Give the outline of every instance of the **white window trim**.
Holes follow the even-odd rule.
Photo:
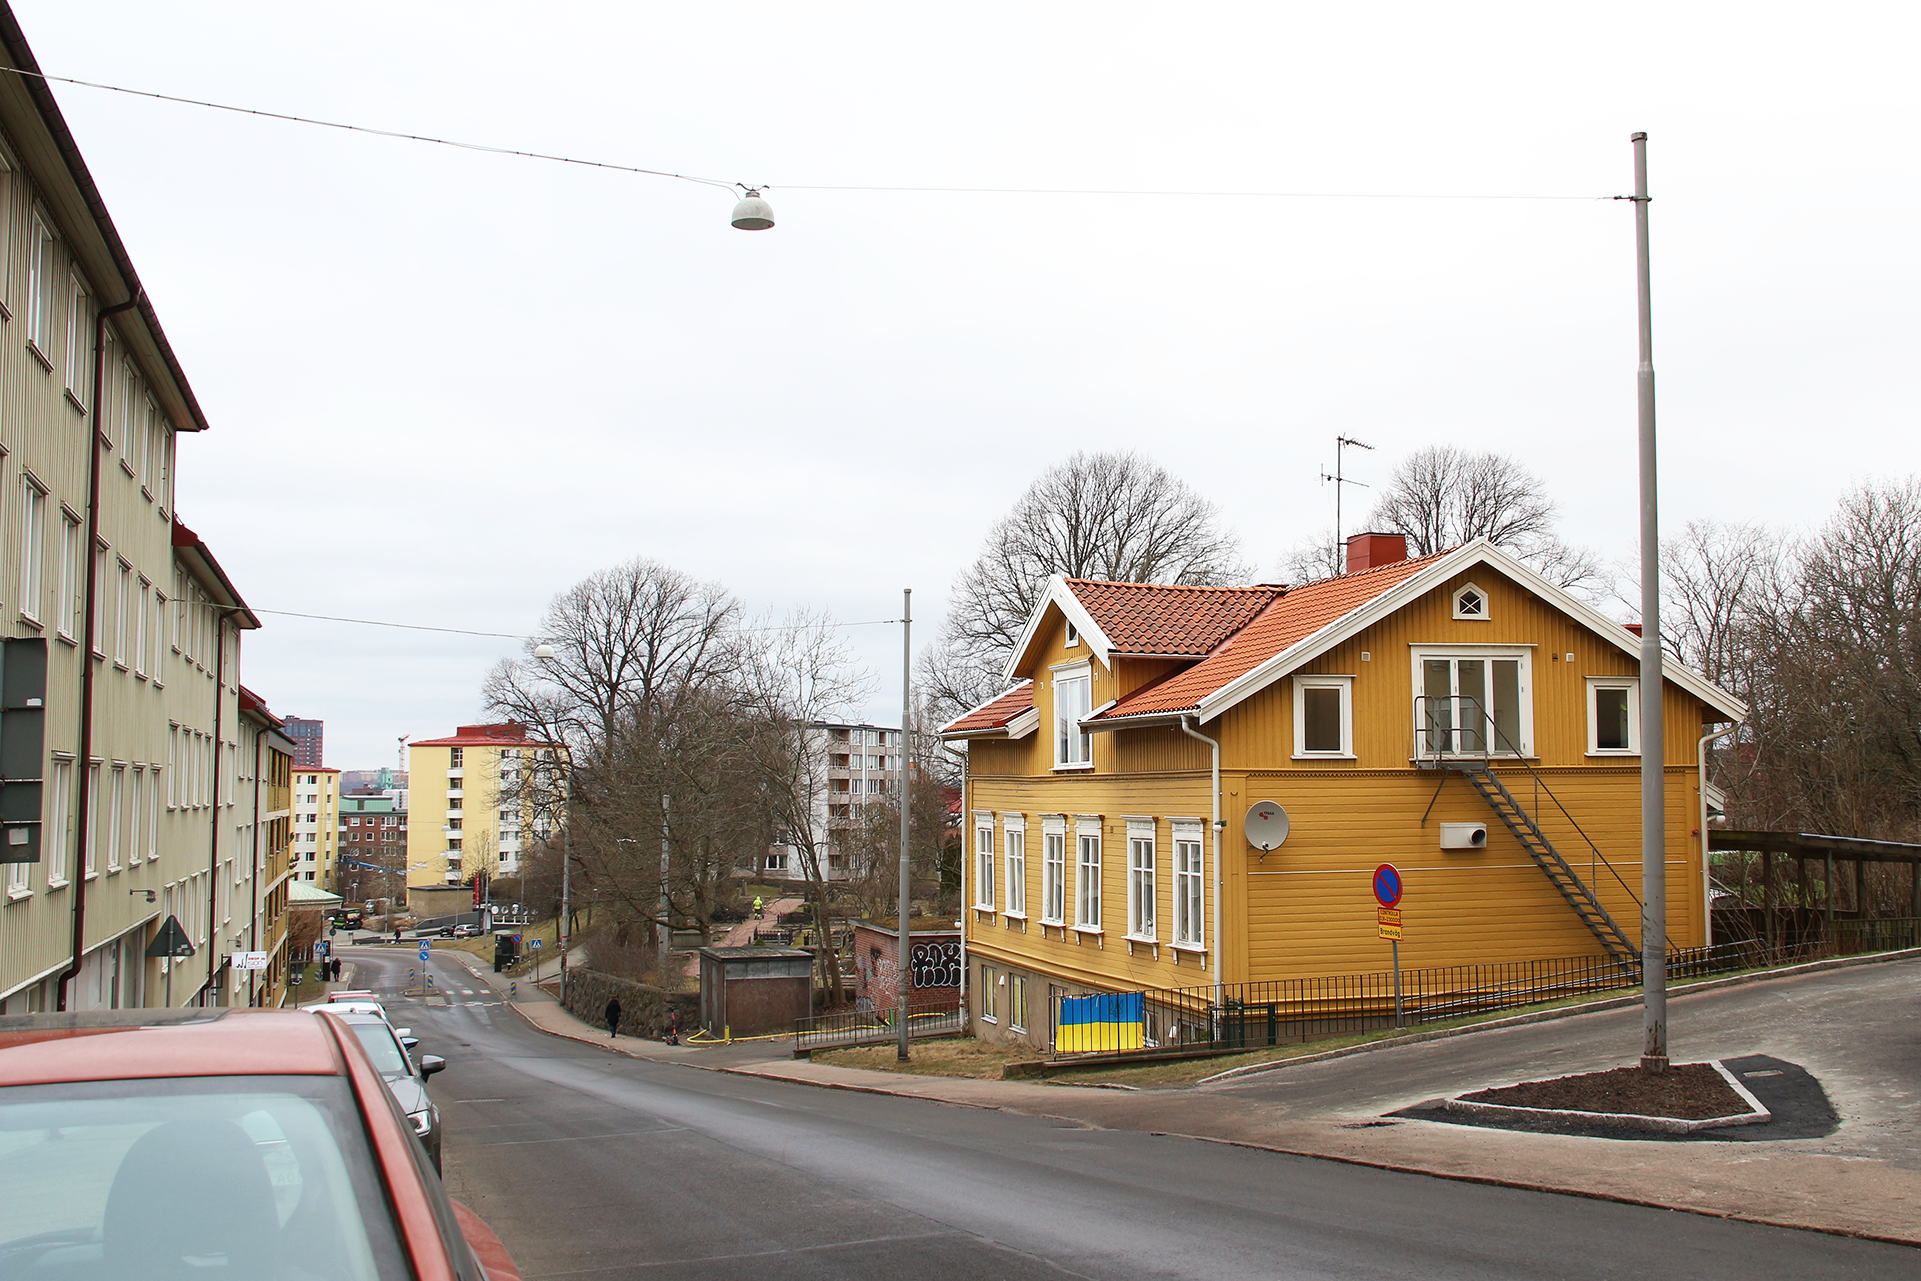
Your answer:
[[[1294,746],[1293,759],[1354,759],[1352,688],[1355,677],[1349,675],[1315,675],[1293,677]],[[1305,746],[1305,700],[1303,691],[1310,688],[1337,688],[1340,692],[1340,747],[1338,751],[1308,751]]]
[[[1065,907],[1068,895],[1069,876],[1068,871],[1069,863],[1066,857],[1068,834],[1064,815],[1042,815],[1042,879],[1043,899],[1040,919],[1042,924],[1065,928]],[[1047,914],[1047,839],[1054,836],[1060,839],[1062,848],[1060,890],[1060,911],[1052,916]]]
[[[996,857],[993,814],[985,811],[975,813],[975,863],[974,910],[993,913],[997,907],[994,882],[994,865]],[[980,872],[984,865],[988,874],[983,878]]]
[[[1077,932],[1091,934],[1104,934],[1104,907],[1102,891],[1105,872],[1104,825],[1099,816],[1077,815],[1074,830],[1074,898],[1076,907],[1074,928]],[[1096,873],[1092,880],[1094,914],[1096,918],[1091,924],[1086,919],[1087,898],[1082,878],[1081,841],[1091,836],[1097,843],[1099,858]]]
[[[1412,695],[1410,706],[1410,721],[1413,734],[1410,743],[1418,746],[1422,729],[1420,700],[1425,694],[1423,663],[1429,659],[1452,658],[1516,658],[1520,661],[1519,673],[1521,728],[1520,757],[1532,759],[1536,753],[1532,672],[1534,644],[1476,644],[1428,645],[1410,644]],[[1509,752],[1494,755],[1513,757]]]
[[[1178,860],[1180,842],[1191,842],[1200,846],[1201,854],[1200,871],[1196,874],[1201,892],[1199,917],[1197,924],[1199,942],[1175,938],[1171,946],[1180,951],[1199,953],[1206,951],[1207,927],[1206,915],[1207,903],[1207,870],[1208,846],[1205,836],[1205,823],[1199,819],[1170,819],[1171,848],[1174,859]],[[1173,917],[1169,929],[1177,934],[1179,927],[1179,901],[1181,874],[1175,861],[1172,892],[1175,896]]]
[[[1093,712],[1091,663],[1084,660],[1076,663],[1059,665],[1051,668],[1054,699],[1053,769],[1058,772],[1078,772],[1092,770],[1092,736],[1080,732],[1079,737],[1086,740],[1087,761],[1065,761],[1061,759],[1061,718],[1059,706],[1062,682],[1085,679],[1088,693],[1088,715]]]
[[[1641,753],[1641,741],[1639,677],[1586,677],[1587,755],[1591,757],[1638,757]],[[1629,747],[1624,749],[1605,749],[1598,747],[1598,718],[1596,694],[1599,689],[1623,689],[1628,691],[1627,709]]]
[[[1019,813],[1001,813],[1004,891],[1002,897],[1004,904],[1002,916],[1023,920],[1027,919],[1025,878],[1027,861],[1025,816]],[[1012,839],[1017,837],[1021,848],[1019,876],[1016,876],[1012,851]]]
[[[1452,596],[1452,617],[1457,620],[1468,621],[1489,621],[1489,597],[1486,591],[1473,582],[1468,582],[1457,589]],[[1462,611],[1461,598],[1470,591],[1480,598],[1482,612],[1476,613]]]
[[[1127,930],[1125,937],[1132,941],[1154,944],[1158,942],[1159,915],[1158,910],[1159,886],[1158,864],[1159,852],[1154,820],[1149,818],[1128,817],[1127,822],[1126,876],[1127,880]],[[1152,930],[1148,933],[1138,933],[1135,928],[1139,905],[1137,899],[1135,848],[1136,842],[1147,842],[1149,857],[1147,872],[1151,885],[1148,909]]]

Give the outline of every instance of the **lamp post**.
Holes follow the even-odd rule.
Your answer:
[[[1646,133],[1632,133],[1639,343],[1637,375],[1641,587],[1640,744],[1643,911],[1641,940],[1644,999],[1644,1047],[1640,1065],[1644,1071],[1663,1072],[1669,1064],[1665,985],[1666,924],[1663,669],[1659,613],[1660,588],[1655,393],[1652,347]]]
[[[570,889],[571,845],[570,826],[562,809],[561,824],[563,843],[563,869],[560,914],[557,931],[561,990],[561,1002],[564,1008],[567,995],[567,963],[570,938]],[[556,744],[556,771],[561,781],[561,797],[564,805],[568,792],[568,768],[566,759],[561,753],[561,745]],[[555,659],[555,651],[551,645],[543,642],[535,647],[533,655],[539,662],[552,663]]]
[[[897,962],[897,1060],[904,1063],[910,1059],[909,1004],[912,978],[910,929],[911,915],[910,851],[911,781],[909,775],[909,742],[911,703],[911,589],[904,589],[902,627],[903,661],[899,791],[900,821]]]

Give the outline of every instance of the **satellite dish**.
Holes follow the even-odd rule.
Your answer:
[[[1265,852],[1278,848],[1286,841],[1290,830],[1290,820],[1283,807],[1273,801],[1261,801],[1249,808],[1244,823],[1245,834],[1250,845]]]

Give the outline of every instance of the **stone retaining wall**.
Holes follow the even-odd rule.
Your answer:
[[[589,969],[574,968],[568,971],[566,1009],[584,1022],[597,1027],[605,1028],[605,1009],[609,999],[617,997],[622,1007],[619,1031],[624,1034],[653,1039],[665,1035],[670,1011],[677,1014],[677,1025],[683,1037],[698,1027],[698,993],[668,993],[656,987]]]

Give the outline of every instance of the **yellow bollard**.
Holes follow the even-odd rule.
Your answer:
[[[731,1045],[731,1024],[724,1024],[724,1042]]]

